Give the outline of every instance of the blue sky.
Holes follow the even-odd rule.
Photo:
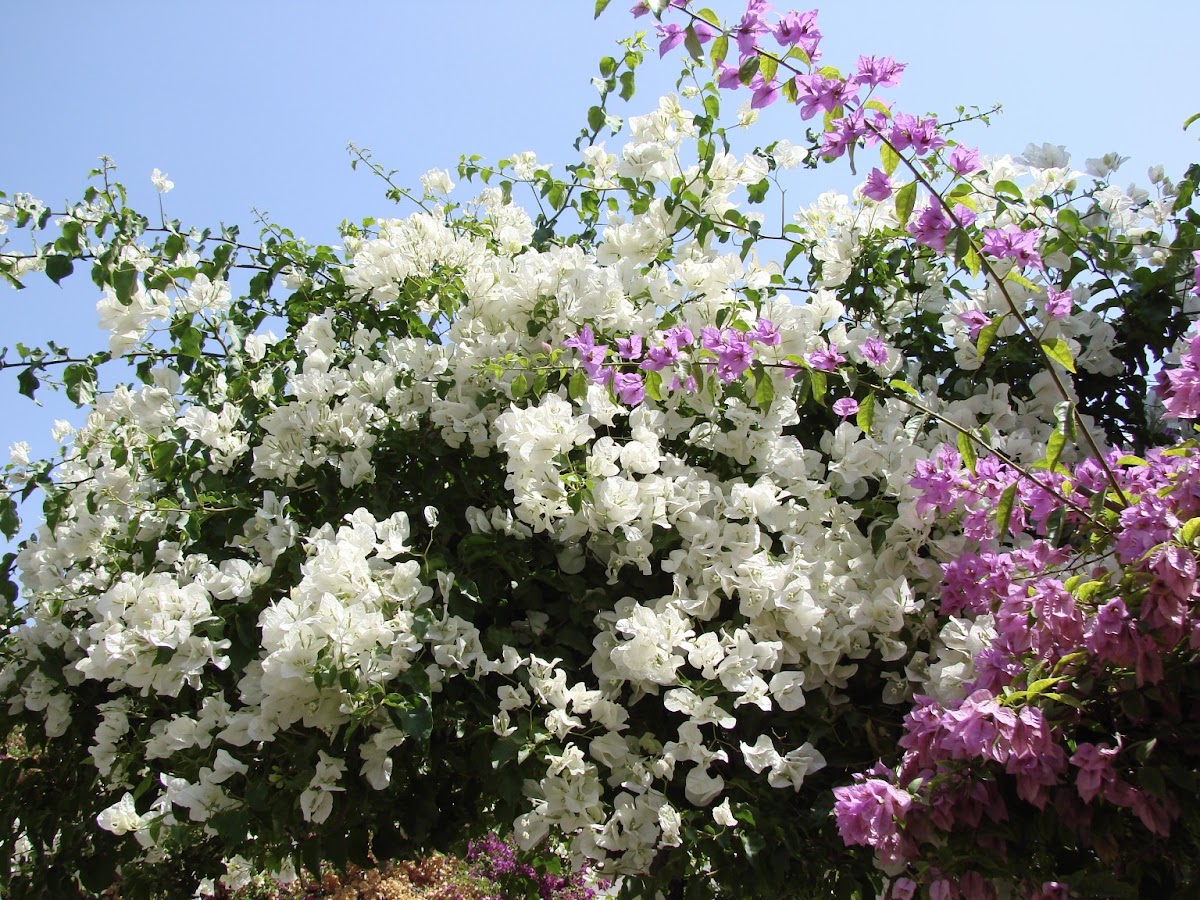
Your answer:
[[[114,158],[134,204],[150,213],[158,204],[148,176],[155,166],[169,174],[177,188],[164,198],[168,216],[198,227],[236,221],[254,235],[253,207],[312,241],[335,242],[340,221],[395,213],[376,178],[349,169],[348,140],[369,148],[402,184],[417,185],[420,174],[435,166],[452,169],[463,152],[495,158],[531,149],[544,161],[562,164],[596,94],[590,83],[600,56],[616,52],[615,40],[649,24],[627,14],[633,0],[615,0],[598,22],[592,20],[593,0],[458,0],[452,3],[368,0],[333,3],[310,0],[211,0],[203,4],[123,0],[115,2],[4,0],[0,14],[5,43],[6,125],[0,147],[0,190],[30,192],[55,207],[83,192],[86,173],[103,153]],[[1199,152],[1200,122],[1185,135],[1181,123],[1200,108],[1193,68],[1200,5],[1188,0],[1150,0],[1137,4],[1104,0],[1009,0],[1005,4],[843,2],[820,8],[826,61],[846,69],[859,53],[891,55],[910,64],[902,87],[890,94],[898,108],[954,116],[954,106],[1005,104],[992,126],[958,134],[990,153],[1019,153],[1029,141],[1067,144],[1076,164],[1114,150],[1132,157],[1118,180],[1144,182],[1147,165],[1161,163],[1176,176]],[[94,325],[97,294],[85,276],[16,293],[0,285],[0,345],[55,340],[85,352],[105,346]],[[0,455],[17,439],[47,450],[50,423],[70,410],[54,403],[41,410],[16,394],[15,379],[0,372]],[[642,113],[675,84],[677,56],[658,61],[656,53],[640,70],[637,94],[622,114]],[[824,167],[809,175],[810,194],[788,198],[803,206],[829,187],[848,189],[855,183],[843,169]],[[780,136],[802,139],[804,128],[794,111],[774,107],[759,144]],[[738,3],[713,0],[707,4],[727,19],[740,13]]]

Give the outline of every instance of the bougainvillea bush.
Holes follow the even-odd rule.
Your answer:
[[[353,159],[386,178],[397,216],[344,225],[341,247],[310,246],[273,224],[255,241],[136,213],[106,161],[76,205],[53,209],[24,194],[3,195],[0,272],[9,281],[91,282],[109,345],[95,352],[19,347],[2,361],[28,396],[56,387],[89,412],[82,428],[57,428],[58,454],[38,461],[16,444],[0,509],[5,532],[18,533],[18,501],[40,497],[43,522],[6,564],[0,719],[9,744],[0,767],[6,897],[120,886],[127,897],[274,872],[456,849],[492,830],[544,855],[626,897],[1166,896],[1195,889],[1198,846],[1200,453],[1191,435],[1200,406],[1198,167],[1125,189],[1115,183],[1116,154],[1074,168],[1063,148],[1030,145],[1021,157],[985,157],[966,141],[971,115],[948,126],[887,101],[905,66],[887,57],[823,60],[816,12],[774,14],[757,0],[733,23],[684,2],[638,4],[654,30],[602,60],[574,161],[551,167],[529,153],[429,173],[410,191],[359,149]],[[678,92],[627,115],[644,51],[683,60]],[[786,135],[758,135],[757,111],[772,104],[795,106]],[[818,189],[823,165],[859,173],[851,196]]]

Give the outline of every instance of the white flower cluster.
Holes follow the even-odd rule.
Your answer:
[[[108,690],[89,752],[107,790],[119,795],[97,824],[154,846],[165,828],[242,808],[245,786],[269,778],[289,789],[302,820],[319,825],[362,784],[384,792],[418,740],[384,707],[438,701],[468,682],[484,712],[457,729],[492,734],[535,770],[515,834],[528,848],[554,830],[613,872],[645,872],[661,848],[679,845],[685,821],[738,828],[731,778],[793,793],[829,765],[816,714],[841,715],[856,679],[889,704],[919,691],[948,700],[972,677],[970,659],[992,633],[987,617],[933,626],[926,603],[942,562],[962,550],[907,487],[916,465],[961,432],[990,425],[997,446],[1017,460],[1033,457],[1053,426],[1060,395],[1042,374],[1019,386],[979,380],[945,397],[927,360],[904,357],[895,346],[917,310],[940,323],[933,338],[967,372],[982,366],[972,328],[1018,304],[1038,320],[1043,340],[1061,339],[1084,371],[1114,375],[1117,334],[1078,285],[1069,313],[1049,315],[1045,276],[963,285],[944,263],[916,265],[905,282],[880,286],[876,311],[848,311],[843,289],[864,254],[901,241],[895,204],[827,194],[795,217],[819,276],[811,291],[793,296],[779,267],[680,228],[681,208],[656,197],[634,216],[616,212],[599,223],[597,243],[532,249],[531,217],[490,188],[456,221],[441,208],[379,223],[376,233],[348,239],[340,277],[363,313],[413,315],[437,341],[371,326],[331,307],[288,326],[287,336],[234,334],[231,286],[198,273],[171,296],[144,284],[107,288],[98,308],[114,355],[149,345],[152,326],[183,315],[211,335],[235,336],[228,366],[192,355],[196,371],[153,370],[149,384],[100,396],[61,465],[57,514],[18,554],[28,612],[0,675],[9,710],[40,712],[51,736],[71,726],[73,689],[86,679]],[[699,216],[723,217],[771,170],[767,156],[717,153],[705,169],[681,164],[680,147],[696,133],[695,117],[670,96],[648,115],[629,119],[630,141],[615,155],[597,146],[584,152],[597,190],[626,177],[695,190]],[[1032,148],[1021,162],[992,160],[971,200],[981,228],[1021,223],[995,200],[998,182],[1024,177],[1031,200],[1078,181],[1054,148]],[[625,402],[565,344],[588,328],[611,371],[644,375],[642,349],[618,349],[617,340],[662,348],[668,334],[693,333],[640,403]],[[1091,213],[1136,241],[1164,208],[1104,186]],[[510,548],[492,597],[483,593],[454,561],[460,545]],[[732,333],[765,335],[746,374],[724,379],[705,344]],[[873,383],[871,419],[832,416],[826,402],[849,393]],[[560,622],[527,598],[530,584],[560,594],[587,616]],[[860,374],[848,379],[808,361],[814,353],[842,353]],[[309,740],[289,776],[271,764],[297,734]],[[160,793],[136,804],[126,782],[150,772]],[[510,161],[517,177],[532,179],[547,168],[523,153]],[[799,164],[804,151],[780,142],[772,157],[779,168]],[[434,171],[423,180],[427,196],[453,190],[448,173]],[[520,571],[545,546],[555,571]],[[121,263],[148,272],[149,253],[129,248]],[[882,384],[901,377],[915,405]],[[146,700],[177,698],[171,716]]]

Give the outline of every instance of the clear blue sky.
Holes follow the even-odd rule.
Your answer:
[[[615,52],[615,41],[650,22],[629,17],[630,0],[615,0],[597,23],[592,20],[593,0],[458,0],[452,3],[382,0],[334,3],[311,0],[209,0],[203,4],[138,0],[116,2],[5,0],[0,7],[0,33],[5,34],[5,125],[0,147],[0,190],[30,192],[57,208],[81,192],[99,154],[112,155],[136,205],[150,213],[158,204],[148,176],[157,166],[177,184],[165,199],[168,215],[196,227],[236,221],[254,232],[252,206],[312,241],[334,242],[339,221],[393,213],[374,177],[350,170],[345,145],[352,139],[409,185],[432,166],[452,169],[461,153],[480,153],[491,160],[527,148],[544,160],[562,164],[596,94],[590,83],[600,56]],[[909,3],[842,0],[820,8],[826,60],[845,69],[859,53],[887,54],[909,63],[903,86],[890,97],[904,110],[952,115],[956,104],[1005,105],[992,127],[959,135],[993,153],[1019,153],[1029,141],[1067,144],[1076,164],[1114,149],[1132,158],[1119,180],[1144,182],[1147,165],[1162,162],[1173,175],[1199,156],[1200,122],[1186,135],[1180,126],[1200,105],[1194,69],[1200,6],[1195,0],[1011,0],[1005,3]],[[96,292],[84,276],[18,293],[0,285],[0,345],[56,339],[74,349],[97,350],[106,342],[94,327]],[[68,412],[62,405],[40,410],[16,394],[15,379],[0,372],[0,456],[18,439],[47,451],[50,421]],[[646,61],[628,115],[643,111],[672,86],[679,67],[673,56]],[[788,198],[802,206],[833,185],[846,190],[854,181],[824,168],[811,175],[811,194]],[[803,127],[793,111],[772,109],[773,137],[803,137]],[[707,4],[727,19],[741,12],[736,2],[713,0]]]

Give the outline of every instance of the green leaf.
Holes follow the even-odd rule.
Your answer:
[[[198,360],[203,354],[204,336],[200,330],[189,325],[174,332],[178,345],[180,354],[185,357]]]
[[[887,384],[891,387],[915,398],[919,398],[919,392],[912,386],[903,380],[897,379],[893,379]]]
[[[633,71],[625,71],[619,77],[620,85],[619,96],[623,99],[627,101],[634,95],[635,89],[635,79]]]
[[[599,61],[599,69],[602,76],[607,78],[614,74],[617,68],[617,62],[613,57],[605,56]]]
[[[596,0],[594,10],[594,18],[598,19],[605,9],[612,0]]]
[[[881,143],[880,148],[881,164],[886,175],[891,175],[895,170],[900,161],[900,157],[888,143]]]
[[[742,62],[738,70],[738,79],[744,85],[748,86],[759,69],[760,63],[760,57],[757,55],[752,55]]]
[[[865,108],[873,110],[881,114],[886,119],[892,119],[892,114],[891,109],[882,101],[875,99],[870,99],[864,105]]]
[[[599,106],[593,106],[588,109],[587,119],[588,125],[591,130],[597,132],[603,128],[605,123],[605,114],[603,109]]]
[[[60,284],[63,278],[68,277],[73,271],[73,263],[69,257],[61,255],[54,255],[46,258],[45,263],[45,274],[56,284]]]
[[[1013,482],[1001,495],[996,512],[996,519],[998,532],[997,536],[998,540],[1003,540],[1008,530],[1017,490],[1017,483]]]
[[[722,33],[715,38],[710,52],[710,56],[714,70],[725,61],[728,53],[729,45],[729,41],[728,36]]]
[[[860,405],[856,417],[856,424],[864,433],[869,435],[872,427],[876,408],[874,392],[869,392]]]
[[[571,377],[568,387],[568,396],[573,401],[580,401],[586,397],[589,380],[583,370],[577,370]]]
[[[823,407],[825,404],[825,397],[827,390],[827,381],[826,372],[814,369],[810,371],[810,380],[813,397],[816,402]]]
[[[10,542],[14,539],[20,527],[20,522],[16,503],[10,496],[0,497],[0,531]]]
[[[1011,199],[1019,202],[1023,200],[1023,195],[1019,186],[1009,180],[1002,180],[993,187],[998,196],[1002,195],[1006,195]]]
[[[63,377],[67,395],[78,407],[90,404],[95,397],[96,381],[96,370],[90,365],[76,363],[68,365],[64,370]]]
[[[1059,337],[1041,341],[1041,346],[1047,357],[1063,366],[1068,371],[1073,374],[1076,372],[1075,363],[1068,344]]]
[[[1185,121],[1183,125],[1183,130],[1187,130],[1193,123],[1200,119],[1200,111],[1188,117]]]
[[[765,83],[770,83],[774,78],[778,68],[778,62],[773,56],[762,56],[760,64],[760,71],[763,77]]]
[[[150,455],[153,471],[157,473],[162,470],[174,459],[179,447],[176,442],[169,440],[155,442],[150,448]]]
[[[981,330],[977,338],[976,348],[977,354],[981,360],[986,356],[988,350],[995,340],[1001,323],[1007,315],[1007,314],[995,318],[985,326]]]
[[[31,366],[19,372],[17,377],[19,393],[33,400],[35,393],[40,386],[40,380],[36,377],[34,367]]]
[[[963,259],[963,263],[973,277],[977,277],[981,269],[981,259],[974,247],[971,247],[965,255]]]
[[[754,402],[757,407],[765,412],[769,411],[776,395],[774,384],[770,371],[764,368],[757,375],[754,397]]]
[[[976,472],[977,454],[975,448],[975,443],[971,436],[966,432],[960,432],[957,437],[957,447],[964,464],[973,476]]]
[[[113,272],[112,284],[118,300],[122,305],[129,306],[132,302],[132,296],[137,284],[137,270],[128,264],[124,264]]]
[[[510,392],[512,399],[516,400],[522,397],[527,392],[528,386],[527,379],[523,373],[518,373],[513,379],[510,386]]]
[[[1196,517],[1191,519],[1181,527],[1179,534],[1181,542],[1189,544],[1194,542],[1200,533],[1200,517]],[[9,534],[10,540],[13,535]]]
[[[1021,274],[1016,268],[1009,270],[1004,279],[1018,284],[1032,292],[1040,292],[1040,288]]]
[[[914,208],[918,184],[914,181],[903,186],[896,192],[895,206],[900,228],[904,228]]]
[[[720,31],[721,27],[720,19],[712,9],[707,8],[702,8],[694,14]]]
[[[647,397],[657,402],[661,402],[663,398],[661,388],[662,380],[661,373],[657,371],[646,371],[643,381],[644,391]]]
[[[1063,450],[1067,443],[1065,435],[1057,427],[1051,434],[1048,441],[1046,454],[1040,464],[1045,466],[1044,467],[1052,472],[1058,464]]]

